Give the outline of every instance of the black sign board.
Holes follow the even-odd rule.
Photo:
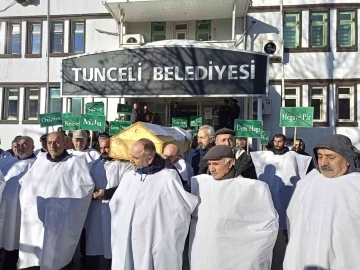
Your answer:
[[[72,57],[62,60],[62,96],[74,97],[95,96],[141,97],[169,97],[202,96],[217,97],[258,96],[267,94],[268,55],[232,49],[192,46],[146,46],[134,48],[123,48],[115,51],[103,52]]]

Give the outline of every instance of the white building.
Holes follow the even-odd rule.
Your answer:
[[[315,108],[316,127],[311,129],[298,128],[298,137],[304,139],[309,149],[322,135],[336,133],[348,135],[356,145],[360,146],[360,134],[358,134],[357,89],[360,82],[360,71],[357,67],[359,57],[358,48],[359,25],[358,20],[360,4],[358,0],[282,0],[252,0],[173,0],[139,1],[111,0],[103,2],[99,0],[50,0],[50,32],[47,23],[47,1],[32,0],[27,7],[17,4],[0,13],[0,129],[1,147],[7,149],[15,135],[26,135],[38,138],[47,131],[39,125],[38,114],[57,111],[68,112],[78,115],[84,111],[84,104],[94,101],[104,101],[108,121],[117,118],[116,104],[137,102],[141,105],[148,104],[153,112],[159,113],[165,123],[170,123],[170,107],[176,101],[188,116],[204,115],[206,108],[218,109],[223,103],[223,98],[197,97],[145,98],[101,97],[61,98],[60,93],[60,64],[62,57],[105,50],[116,50],[134,38],[140,41],[142,36],[145,43],[162,40],[178,39],[197,40],[221,46],[235,46],[240,49],[258,52],[264,52],[264,45],[272,41],[277,47],[269,67],[269,97],[264,99],[264,130],[270,131],[272,136],[283,131],[279,126],[279,112],[281,106],[311,106]],[[241,109],[241,118],[256,118],[256,98],[238,98]],[[11,4],[13,0],[2,0],[0,6],[0,11]],[[285,132],[290,139],[293,135],[293,129],[288,128]],[[216,125],[215,118],[203,121],[207,124]],[[284,38],[286,53],[282,53],[281,42]]]

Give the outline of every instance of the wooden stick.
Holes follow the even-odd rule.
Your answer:
[[[246,149],[248,156],[249,154],[249,138],[247,138],[247,151]]]
[[[295,127],[294,130],[294,147],[296,143],[297,131],[297,127]]]
[[[52,132],[54,132],[54,126],[52,126]]]
[[[92,148],[93,142],[93,131],[90,131],[91,141],[90,139],[90,144],[89,148]]]

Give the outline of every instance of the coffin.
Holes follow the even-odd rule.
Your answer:
[[[123,130],[119,133],[111,137],[110,142],[110,151],[109,156],[115,159],[130,160],[130,150],[132,145],[138,140],[144,138],[151,140],[155,145],[157,153],[162,154],[165,147],[169,144],[174,144],[178,146],[181,154],[189,150],[191,144],[192,136],[189,132],[177,127],[166,127],[148,123],[138,122],[134,124]]]

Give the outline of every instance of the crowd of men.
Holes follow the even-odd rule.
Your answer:
[[[247,138],[235,138],[235,131],[226,127],[215,131],[213,127],[205,125],[200,128],[188,151],[182,154],[176,144],[167,144],[162,153],[157,153],[154,143],[148,139],[140,139],[131,146],[130,160],[116,160],[109,156],[110,138],[107,133],[98,134],[91,146],[88,132],[80,130],[67,134],[61,130],[40,136],[41,148],[35,150],[33,137],[16,136],[9,150],[0,152],[0,247],[3,251],[3,270],[20,269],[43,270],[74,269],[74,255],[76,248],[80,246],[82,268],[98,270],[102,267],[100,261],[105,262],[105,269],[122,270],[209,270],[268,269],[302,270],[307,269],[357,269],[360,264],[358,234],[360,199],[359,165],[358,152],[348,137],[341,135],[330,135],[319,139],[311,154],[306,153],[304,140],[298,139],[290,150],[286,145],[286,136],[276,134],[264,151],[254,151],[246,145]]]

